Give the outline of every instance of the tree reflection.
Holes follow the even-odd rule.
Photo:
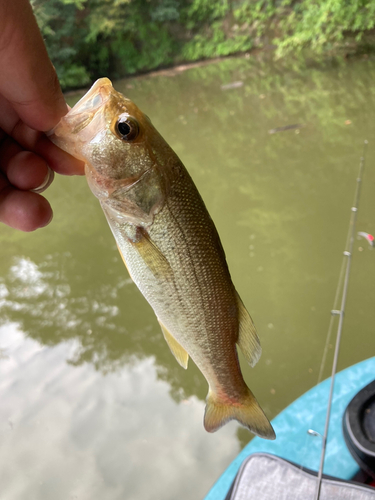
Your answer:
[[[112,259],[120,268],[118,274],[101,272],[95,268],[95,277],[90,273],[76,272],[81,265],[80,256],[67,252],[60,254],[48,255],[38,264],[28,258],[16,257],[2,281],[0,291],[0,299],[1,323],[15,322],[31,337],[44,345],[51,346],[74,338],[76,347],[75,352],[68,361],[72,365],[90,363],[103,373],[119,370],[125,364],[150,356],[156,358],[160,378],[167,379],[172,385],[172,392],[177,400],[200,391],[201,380],[197,382],[197,387],[191,387],[191,375],[185,389],[186,374],[176,363],[164,341],[151,309],[147,305],[138,290],[127,275],[126,271],[115,254]],[[110,249],[109,254],[115,253]]]

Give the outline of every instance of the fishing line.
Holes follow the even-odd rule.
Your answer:
[[[315,495],[315,500],[319,500],[320,496],[321,487],[327,441],[335,378],[336,372],[344,317],[351,264],[351,260],[355,234],[355,230],[362,179],[365,162],[365,154],[367,147],[368,141],[364,140],[363,153],[360,162],[359,171],[353,205],[351,209],[351,215],[342,266],[333,309],[325,348],[321,367],[319,377],[321,376],[327,353],[333,322],[337,315],[339,319],[332,368],[330,389],[327,408],[324,433],[322,437],[322,448]],[[340,309],[337,309],[338,299],[342,290]]]

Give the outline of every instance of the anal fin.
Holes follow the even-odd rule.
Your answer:
[[[187,370],[189,356],[185,349],[181,346],[159,319],[158,320],[160,325],[165,339],[171,351],[180,365]]]
[[[236,291],[239,316],[239,335],[237,343],[250,366],[254,366],[259,359],[262,351],[260,344],[259,338],[257,334],[255,326],[250,316],[237,292]]]

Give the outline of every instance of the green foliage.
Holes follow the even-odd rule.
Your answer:
[[[55,66],[63,88],[67,88],[86,85],[90,80],[90,75],[88,69],[83,61],[82,54],[87,33],[82,0],[43,0],[32,0],[31,3],[39,26],[44,37],[49,54]]]
[[[212,24],[209,36],[206,34],[199,33],[183,47],[182,54],[183,58],[189,60],[195,60],[205,58],[209,58],[221,56],[226,56],[233,53],[242,52],[251,49],[253,45],[251,37],[248,35],[239,33],[230,38],[226,36],[222,28],[220,21],[217,21]]]
[[[307,47],[318,53],[340,46],[343,42],[346,35],[350,35],[358,42],[362,39],[365,32],[372,29],[375,24],[375,2],[366,0],[331,0],[315,1],[305,0],[295,3],[290,0],[285,0],[282,5],[283,13],[279,26],[282,34],[274,41],[278,44],[277,55],[284,55],[289,52],[302,49]]]
[[[276,43],[278,56],[308,48],[316,53],[339,48],[350,38],[355,47],[375,25],[375,0],[198,0],[30,0],[50,55],[64,88],[82,87],[98,77],[106,75],[115,78],[182,62],[228,55],[249,50],[272,42]]]
[[[212,22],[218,19],[224,18],[231,9],[230,1],[226,0],[213,1],[205,0],[193,0],[186,10],[186,16],[188,21],[187,26],[190,30],[191,29],[195,28],[197,23],[201,23]]]
[[[251,28],[252,31],[256,31],[257,35],[262,35],[270,24],[278,12],[278,9],[274,0],[259,0],[255,2],[242,2],[234,12],[234,16],[238,24],[239,23],[244,23]]]
[[[89,75],[85,67],[75,64],[73,64],[68,67],[62,72],[62,76],[60,80],[61,86],[67,88],[72,88],[78,85],[83,86],[89,84],[91,80]]]
[[[152,3],[144,0],[32,0],[32,5],[39,25],[46,42],[47,48],[58,73],[62,86],[66,88],[84,86],[91,80],[104,75],[118,77],[172,63],[176,43],[170,33],[169,24],[178,22],[180,7],[179,0],[160,0]]]

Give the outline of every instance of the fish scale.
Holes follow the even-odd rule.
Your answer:
[[[166,341],[180,365],[186,368],[190,356],[205,377],[209,385],[204,422],[206,430],[213,432],[230,420],[235,419],[259,436],[274,440],[275,435],[271,425],[242,376],[236,349],[237,344],[252,367],[258,361],[261,351],[259,341],[254,325],[232,282],[219,236],[196,187],[181,161],[135,104],[114,90],[110,81],[103,77],[96,82],[86,95],[63,118],[51,133],[50,138],[57,145],[86,162],[86,176],[91,189],[100,202],[131,277],[153,309],[161,326]]]

